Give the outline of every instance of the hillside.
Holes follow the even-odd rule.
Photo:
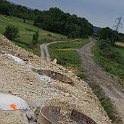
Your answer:
[[[25,22],[27,20],[32,20],[34,25],[35,25],[43,29],[58,33],[68,36],[68,38],[82,38],[87,37],[93,33],[93,26],[87,19],[82,17],[78,17],[77,15],[67,13],[63,11],[56,7],[51,8],[48,10],[43,10],[43,11],[35,9],[36,10],[32,9],[19,5],[17,5],[7,1],[8,0],[1,0],[0,3],[0,14],[22,18],[24,21]]]
[[[1,111],[0,114],[2,115],[0,118],[2,124],[6,124],[10,123],[17,124],[27,124],[35,122],[40,124],[44,120],[44,124],[51,123],[49,122],[60,124],[75,124],[81,122],[92,124],[111,124],[107,116],[99,102],[97,98],[92,92],[87,83],[81,80],[71,72],[59,65],[53,63],[53,62],[47,63],[36,56],[15,45],[2,36],[0,36],[0,72],[1,76],[0,77],[1,93],[13,94],[22,98],[26,101],[30,108],[30,112],[28,107],[26,110],[5,111]],[[15,57],[19,57],[18,59]]]
[[[54,33],[49,32],[39,28],[35,26],[33,26],[33,21],[26,20],[25,24],[23,20],[23,19],[10,16],[2,15],[0,15],[0,33],[2,33],[3,34],[5,30],[6,26],[11,25],[12,25],[16,26],[19,30],[19,37],[12,41],[19,46],[24,48],[28,50],[29,51],[33,52],[38,55],[40,55],[40,51],[39,48],[40,44],[47,42],[50,42],[58,40],[62,40],[66,39],[66,37],[62,35]],[[33,34],[37,31],[39,31],[39,38],[37,44],[32,46],[32,40]]]

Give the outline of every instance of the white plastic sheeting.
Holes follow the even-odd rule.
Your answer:
[[[0,109],[3,110],[16,110],[16,109],[19,110],[26,110],[28,107],[28,105],[23,99],[13,95],[0,93]],[[16,108],[14,109],[12,106],[15,105]]]

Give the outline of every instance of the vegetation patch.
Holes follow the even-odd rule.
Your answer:
[[[51,42],[54,41],[65,40],[67,39],[66,36],[61,35],[54,33],[49,32],[41,29],[33,25],[33,21],[27,20],[26,20],[25,24],[23,20],[23,19],[18,18],[10,16],[2,15],[0,15],[0,33],[3,34],[4,34],[5,31],[7,26],[10,25],[12,25],[18,28],[19,32],[18,37],[13,40],[12,41],[17,45],[31,52],[33,52],[38,55],[40,55],[39,45],[43,43]],[[38,42],[34,45],[32,45],[33,35],[37,32],[39,32],[39,36],[38,41],[35,42]]]
[[[77,52],[76,50],[64,50],[62,51],[55,49],[56,50],[49,48],[49,51],[51,55],[51,58],[57,59],[57,62],[62,65],[68,67],[76,67],[80,65],[81,63],[80,57]]]
[[[52,60],[55,59],[57,59],[58,64],[60,64],[70,69],[76,73],[77,75],[82,77],[83,79],[81,68],[80,70],[81,66],[81,62],[82,63],[79,55],[77,51],[75,50],[79,48],[80,48],[84,45],[90,41],[87,39],[84,40],[80,39],[81,40],[76,40],[72,41],[64,42],[53,44],[52,43],[49,47],[49,52],[51,56]]]
[[[124,56],[123,52],[124,54],[124,49],[122,47],[118,47],[110,45],[109,44],[108,42],[110,41],[105,41],[101,40],[103,41],[97,41],[97,44],[96,45],[92,50],[94,54],[94,58],[96,62],[102,66],[105,70],[105,71],[109,72],[109,73],[114,75],[118,77],[123,80],[124,80]],[[124,89],[124,83],[121,82],[120,84]]]
[[[64,12],[58,8],[57,7],[51,8],[48,10],[43,11],[35,9],[35,10],[20,5],[16,5],[10,2],[5,0],[1,0],[0,3],[0,14],[4,14],[9,16],[13,16],[17,17],[22,18],[24,23],[28,21],[26,20],[32,20],[34,25],[46,30],[47,30],[61,34],[68,36],[68,38],[82,38],[87,37],[93,33],[93,25],[86,19],[73,14],[73,15]]]

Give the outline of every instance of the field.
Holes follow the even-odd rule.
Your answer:
[[[24,20],[19,18],[9,16],[1,15],[0,16],[0,33],[3,34],[5,30],[6,26],[11,24],[16,26],[17,28],[18,26],[19,32],[19,38],[15,39],[13,42],[21,47],[25,48],[26,49],[39,55],[40,55],[39,50],[39,45],[46,42],[50,42],[58,40],[65,40],[66,38],[65,36],[54,33],[49,32],[41,29],[35,26],[33,26],[33,22],[28,20],[27,19],[25,23],[24,24]],[[31,47],[30,46],[32,40],[33,34],[37,31],[39,31],[39,40],[37,45],[33,46],[33,48]]]
[[[123,47],[124,47],[124,42],[116,42],[115,44],[118,46]]]
[[[49,47],[49,51],[52,59],[57,59],[57,62],[62,65],[70,69],[76,73],[77,75],[82,77],[81,72],[82,74],[82,69],[80,68],[81,64],[81,60],[79,55],[77,51],[75,50],[79,48],[80,48],[84,45],[90,41],[87,39],[84,40],[80,39],[81,40],[70,41],[61,43],[51,44]]]

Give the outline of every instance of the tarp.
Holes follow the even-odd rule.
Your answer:
[[[16,110],[17,109],[18,110],[23,109],[24,110],[28,108],[28,104],[21,98],[13,95],[0,93],[0,109],[3,110]]]

